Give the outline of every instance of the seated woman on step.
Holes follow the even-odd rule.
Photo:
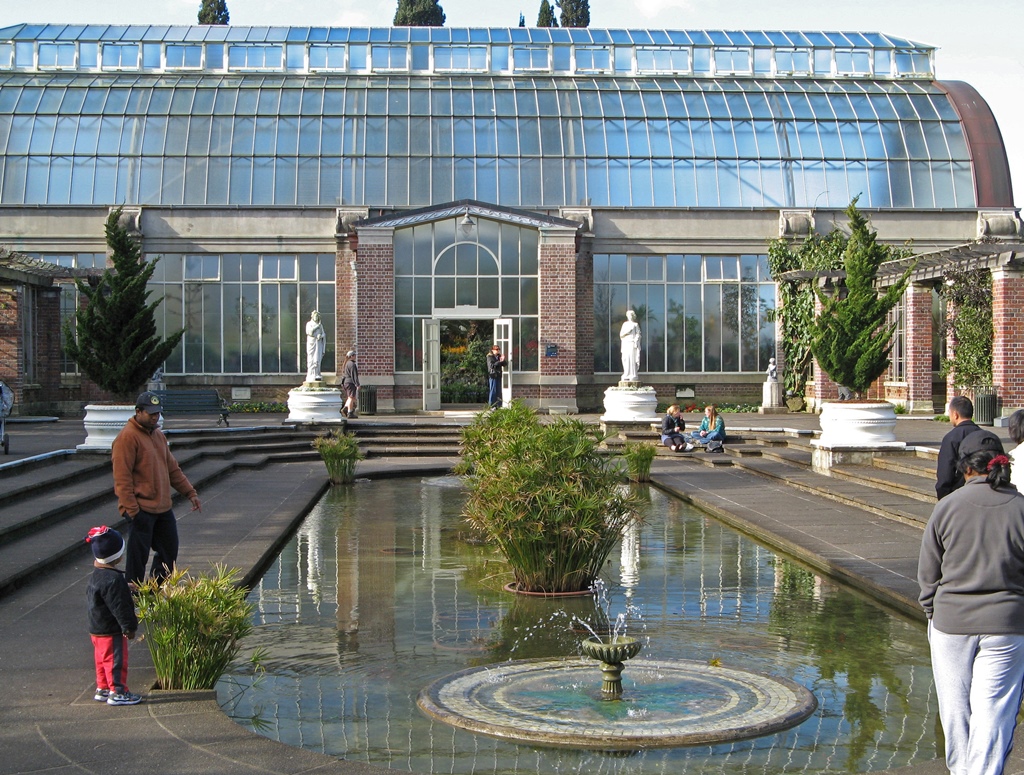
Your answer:
[[[718,413],[714,404],[708,404],[705,408],[704,412],[705,416],[701,423],[700,428],[691,434],[692,441],[703,446],[712,441],[718,441],[724,443],[726,439],[726,435],[724,419]]]
[[[662,420],[661,441],[674,452],[693,450],[693,445],[688,443],[684,435],[684,424],[680,407],[677,405],[673,405],[668,408],[666,415]]]

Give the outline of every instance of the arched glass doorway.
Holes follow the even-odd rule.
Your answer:
[[[395,374],[420,374],[423,370],[427,344],[424,321],[447,319],[474,320],[508,319],[508,350],[513,372],[534,372],[538,371],[539,305],[538,254],[539,234],[538,228],[475,216],[467,226],[465,213],[457,216],[396,229],[394,235],[395,289]]]

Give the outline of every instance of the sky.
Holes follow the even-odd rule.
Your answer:
[[[1024,205],[1024,102],[1019,95],[1024,83],[1024,47],[1018,38],[1024,13],[1020,0],[803,0],[590,0],[591,27],[617,27],[695,29],[826,30],[882,32],[938,47],[935,57],[936,76],[941,80],[962,80],[974,86],[988,103],[998,121],[1008,153],[1016,206]],[[201,0],[107,0],[95,3],[80,0],[0,0],[0,28],[19,23],[195,24]],[[227,0],[232,24],[290,26],[390,26],[398,0]],[[494,4],[477,0],[440,0],[448,27],[516,27],[521,12],[529,25],[535,24],[540,0],[506,0]]]

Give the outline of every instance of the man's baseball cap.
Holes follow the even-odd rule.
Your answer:
[[[961,459],[977,452],[988,451],[998,454],[1004,454],[1004,450],[1000,439],[994,434],[988,431],[983,430],[979,430],[967,435],[959,444],[958,451]]]
[[[137,399],[136,404],[136,409],[144,409],[150,414],[162,413],[163,410],[160,399],[157,395],[148,391],[140,394]]]

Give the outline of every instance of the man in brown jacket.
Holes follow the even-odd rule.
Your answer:
[[[196,491],[182,471],[170,451],[166,438],[158,428],[162,407],[159,398],[151,392],[143,392],[137,399],[135,413],[113,442],[112,453],[114,487],[120,513],[130,520],[127,543],[125,571],[128,583],[137,584],[143,580],[151,548],[154,553],[151,574],[154,578],[163,579],[173,567],[177,558],[179,543],[175,516],[172,510],[172,487],[191,501],[193,511],[201,511],[201,503]]]

